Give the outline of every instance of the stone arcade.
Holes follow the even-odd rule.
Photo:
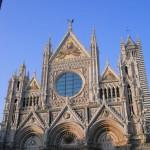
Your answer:
[[[149,150],[149,129],[150,113],[149,109],[150,103],[150,97],[146,75],[142,50],[140,41],[133,41],[130,36],[129,36],[125,42],[121,42],[121,48],[119,65],[119,74],[116,74],[108,64],[106,67],[103,74],[100,73],[99,58],[99,51],[96,39],[95,32],[92,33],[90,47],[89,51],[86,50],[73,33],[71,24],[70,24],[67,32],[54,54],[52,51],[51,42],[49,41],[44,50],[41,82],[39,83],[35,74],[31,79],[26,72],[26,67],[24,64],[20,66],[18,73],[13,75],[10,79],[8,89],[4,111],[4,116],[1,125],[0,141],[2,150],[70,150],[121,150],[134,149]]]

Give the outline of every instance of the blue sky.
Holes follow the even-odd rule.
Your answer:
[[[141,38],[147,72],[149,82],[150,80],[150,67],[149,63],[150,53],[150,6],[150,0],[73,0],[18,0],[5,0],[0,11],[0,80],[1,78],[0,87],[0,121],[2,117],[6,93],[7,91],[8,81],[13,73],[16,71],[21,63],[25,62],[29,71],[31,76],[36,71],[40,81],[41,74],[43,49],[50,36],[52,39],[52,43],[54,50],[55,50],[67,31],[67,19],[74,19],[73,30],[77,37],[88,50],[90,46],[90,36],[94,26],[96,29],[96,33],[100,51],[100,63],[101,71],[102,73],[107,60],[116,71],[120,49],[120,42],[122,38],[126,39],[128,33],[127,30],[128,28],[133,39]]]

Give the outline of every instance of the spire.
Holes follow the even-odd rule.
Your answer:
[[[91,36],[91,54],[92,56],[96,56],[97,55],[98,45],[97,47],[96,35],[95,30],[94,28]]]
[[[46,55],[50,55],[52,53],[51,48],[52,47],[51,42],[51,38],[49,38],[48,43],[46,45],[44,53]]]
[[[43,60],[43,64],[48,64],[50,58],[52,54],[52,48],[51,43],[51,39],[49,38],[48,42],[45,47],[44,51]]]
[[[19,71],[19,75],[25,75],[26,71],[26,67],[25,63],[24,63],[20,65]]]
[[[92,98],[97,101],[98,101],[99,97],[99,93],[98,95],[99,91],[99,53],[97,44],[96,39],[95,29],[94,29],[91,36],[91,59],[92,57],[91,62],[92,60],[91,65],[92,63],[91,70],[92,75],[91,73],[91,75],[92,85],[91,85],[93,89],[93,96]]]
[[[48,42],[48,46],[51,50],[51,38],[49,38]]]
[[[95,32],[95,28],[94,27],[91,37],[91,45],[94,49],[95,48],[97,47],[96,36]]]

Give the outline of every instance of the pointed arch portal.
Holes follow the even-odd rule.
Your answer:
[[[75,149],[77,150],[81,148],[83,140],[84,140],[85,136],[83,128],[78,124],[74,122],[65,122],[67,123],[62,123],[56,126],[48,132],[47,141],[47,147],[51,149],[63,149],[67,150],[67,149],[71,150]]]
[[[17,133],[15,137],[15,148],[23,150],[41,150],[43,146],[43,136],[44,132],[42,128],[35,126],[26,126],[28,127],[24,127],[23,129],[17,131]]]
[[[127,142],[127,138],[125,136],[123,127],[117,122],[113,120],[101,120],[103,121],[99,121],[95,123],[94,124],[94,125],[90,127],[87,134],[88,144],[89,145],[93,146],[97,149],[104,150],[116,150],[117,147],[122,147],[126,146]]]

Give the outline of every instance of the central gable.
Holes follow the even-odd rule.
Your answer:
[[[102,80],[105,81],[118,81],[119,79],[118,75],[113,71],[109,65],[108,65],[105,70],[102,76]]]
[[[39,91],[40,90],[40,86],[35,76],[33,77],[32,78],[30,82],[29,80],[29,83],[27,85],[26,90],[31,91]]]
[[[53,59],[56,63],[58,61],[70,59],[80,57],[90,57],[88,53],[82,45],[78,40],[74,34],[71,31],[67,33],[63,40],[60,44],[56,51],[56,52],[53,57]]]

